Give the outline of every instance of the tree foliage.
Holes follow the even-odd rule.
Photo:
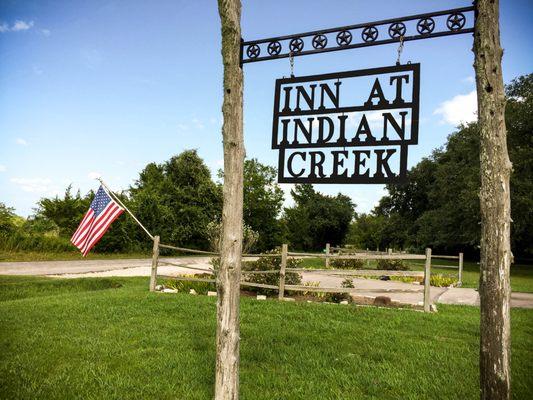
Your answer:
[[[294,186],[296,187],[290,191],[296,205],[285,209],[285,221],[287,229],[288,241],[292,247],[302,250],[323,250],[327,242],[333,245],[339,245],[343,243],[354,215],[355,206],[349,197],[339,193],[335,196],[325,195],[316,191],[311,184],[303,184]]]
[[[387,185],[388,195],[383,197],[371,214],[359,216],[351,228],[350,237],[353,243],[363,247],[399,247],[419,250],[429,246],[439,251],[450,252],[465,251],[477,255],[480,238],[480,218],[479,195],[480,182],[479,161],[479,131],[476,123],[460,126],[456,132],[450,135],[444,148],[435,150],[431,156],[423,160],[409,171],[407,183],[402,185]],[[532,236],[533,217],[531,211],[533,204],[533,183],[532,179],[533,139],[533,74],[515,79],[507,88],[506,122],[507,126],[509,154],[514,167],[511,177],[512,231],[512,244],[515,255],[529,257],[533,255]]]

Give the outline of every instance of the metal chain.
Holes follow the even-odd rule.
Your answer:
[[[290,71],[290,75],[292,79],[294,76],[294,59],[292,51],[290,52],[289,53]]]
[[[400,60],[401,54],[403,50],[404,46],[404,35],[400,36],[400,43],[397,52],[398,53],[397,58],[396,65],[400,65],[401,64]]]

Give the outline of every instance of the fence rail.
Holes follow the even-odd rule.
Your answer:
[[[362,290],[355,288],[323,287],[285,284],[286,273],[311,272],[318,274],[342,276],[378,276],[385,275],[390,276],[423,277],[424,312],[430,312],[430,292],[431,258],[458,260],[458,265],[437,265],[436,268],[443,268],[458,269],[459,286],[462,282],[463,252],[457,256],[437,255],[432,256],[431,249],[427,248],[425,254],[393,253],[391,248],[386,252],[371,251],[342,254],[342,250],[353,251],[348,249],[333,247],[327,244],[324,253],[289,252],[287,244],[283,244],[279,254],[243,254],[242,257],[281,257],[281,265],[280,270],[250,271],[241,271],[241,276],[268,274],[279,274],[279,285],[250,282],[244,280],[240,282],[241,286],[264,288],[278,291],[278,298],[282,300],[285,294],[285,290],[305,292],[340,293],[354,293]],[[330,260],[346,260],[348,259],[367,260],[367,266],[370,260],[424,260],[424,271],[405,271],[366,269],[329,269]],[[191,270],[204,272],[216,276],[216,270],[186,265],[159,259],[159,248],[169,249],[196,254],[219,256],[220,253],[173,246],[160,243],[159,236],[154,236],[154,243],[150,284],[150,290],[154,291],[156,286],[158,265],[168,265],[186,268]],[[305,258],[310,257],[324,259],[326,268],[322,269],[298,268],[287,268],[287,260],[294,257]],[[171,278],[176,280],[185,281],[216,283],[216,278],[158,275],[162,277]],[[331,253],[332,250],[340,253]]]

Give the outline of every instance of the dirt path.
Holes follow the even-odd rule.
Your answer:
[[[150,276],[151,259],[120,259],[118,260],[90,260],[68,261],[20,262],[0,262],[0,275],[27,275],[48,276],[65,278],[86,277],[135,276]],[[355,287],[354,291],[358,294],[371,297],[388,296],[394,301],[413,304],[421,304],[423,300],[423,286],[395,281],[382,281],[374,279],[366,279],[354,278],[353,282]],[[467,288],[447,288],[431,287],[431,300],[436,303],[463,305],[479,305],[479,295],[475,289]],[[162,258],[161,261],[167,261],[181,266],[168,266],[162,265],[158,267],[158,275],[174,276],[185,274],[194,274],[203,273],[193,268],[203,268],[210,269],[209,257],[178,257],[176,258]],[[327,275],[321,273],[305,272],[303,276],[303,282],[320,282],[320,286],[327,287],[340,287],[344,277]],[[533,293],[516,293],[512,293],[511,306],[516,307],[533,308]]]

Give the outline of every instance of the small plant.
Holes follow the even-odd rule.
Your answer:
[[[327,293],[324,299],[325,301],[335,303],[339,303],[342,301],[348,301],[351,299],[348,293]]]
[[[423,278],[414,277],[408,276],[390,276],[391,280],[393,280],[402,282],[407,283],[412,283],[416,281],[421,282],[423,281]]]
[[[353,281],[354,280],[350,278],[346,278],[342,281],[341,286],[344,288],[353,288],[355,287]]]
[[[178,290],[178,292],[189,293],[192,288],[199,294],[206,295],[208,291],[216,291],[216,287],[215,283],[208,282],[190,281],[184,281],[173,279],[168,279],[163,282],[164,286],[168,288]],[[183,277],[196,278],[212,278],[212,276],[208,274],[202,274],[200,275],[183,275]]]
[[[333,259],[330,263],[331,267],[335,269],[362,269],[364,268],[364,264],[363,260],[357,259]]]
[[[380,270],[389,270],[402,271],[406,271],[410,269],[408,265],[402,260],[390,259],[381,259],[377,261],[377,269]]]
[[[437,275],[432,275],[430,279],[430,284],[431,286],[442,287],[447,287],[452,285],[456,285],[458,281],[454,278],[447,276],[439,274],[435,274]]]
[[[305,297],[306,295],[322,299],[326,296],[326,292],[312,291],[303,291],[302,293]],[[308,281],[304,283],[304,286],[309,287],[317,288],[321,286],[319,281]]]

